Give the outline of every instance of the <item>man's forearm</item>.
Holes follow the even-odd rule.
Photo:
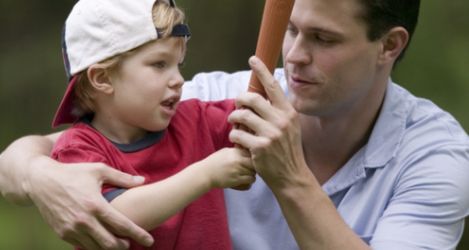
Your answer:
[[[43,156],[49,156],[53,144],[58,137],[60,133],[56,133],[46,136],[26,136],[15,141],[4,150],[0,156],[0,190],[3,196],[8,200],[18,204],[29,204],[31,200],[28,195],[29,185],[28,183],[30,175],[36,170],[33,166],[38,166],[49,159]],[[41,157],[44,157],[44,161],[40,161]],[[31,160],[35,160],[33,165]]]

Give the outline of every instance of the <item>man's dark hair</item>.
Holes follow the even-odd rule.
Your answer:
[[[417,24],[419,14],[420,0],[359,0],[363,8],[363,12],[361,17],[365,22],[368,27],[367,36],[370,41],[374,41],[380,38],[391,29],[398,26],[404,27],[409,32],[409,42],[398,58],[397,61],[401,60],[409,44]]]

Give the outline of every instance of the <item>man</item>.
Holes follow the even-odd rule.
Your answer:
[[[421,249],[454,249],[462,234],[464,219],[469,209],[469,144],[466,133],[453,118],[428,101],[417,98],[389,80],[391,71],[407,46],[416,25],[420,1],[416,0],[327,0],[296,0],[283,48],[284,73],[278,70],[273,78],[256,58],[250,59],[250,65],[266,87],[271,103],[254,94],[246,93],[237,98],[237,105],[251,108],[234,111],[228,121],[242,124],[251,129],[252,133],[234,129],[230,135],[232,141],[249,149],[257,172],[261,177],[248,192],[225,191],[232,236],[236,249]],[[148,236],[134,226],[124,229],[130,223],[104,204],[99,194],[99,184],[108,181],[128,187],[139,184],[130,177],[106,170],[101,164],[79,165],[64,167],[41,155],[48,153],[55,135],[51,135],[48,140],[41,137],[26,137],[12,144],[1,156],[2,191],[6,196],[22,201],[33,200],[54,229],[67,240],[95,240],[96,248],[119,249],[125,246],[125,242],[110,234],[129,235],[143,243]],[[185,96],[218,99],[234,96],[244,91],[249,71],[233,74],[202,74],[186,85]],[[82,188],[83,182],[90,183],[90,190],[80,189],[68,181],[73,178]],[[287,87],[287,101],[276,81]],[[70,211],[66,204],[76,208]]]

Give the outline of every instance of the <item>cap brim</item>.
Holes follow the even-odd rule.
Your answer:
[[[74,76],[69,83],[64,95],[54,117],[52,124],[53,129],[54,128],[60,125],[70,123],[74,123],[79,117],[73,115],[74,101],[74,95],[73,90],[78,78],[77,76]]]

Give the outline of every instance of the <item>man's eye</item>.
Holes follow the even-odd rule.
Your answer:
[[[296,28],[289,26],[287,27],[287,31],[289,34],[294,36],[297,35],[298,32]]]
[[[333,44],[335,41],[333,39],[327,38],[323,36],[319,35],[317,35],[314,37],[316,38],[314,39],[320,43],[325,44]]]

